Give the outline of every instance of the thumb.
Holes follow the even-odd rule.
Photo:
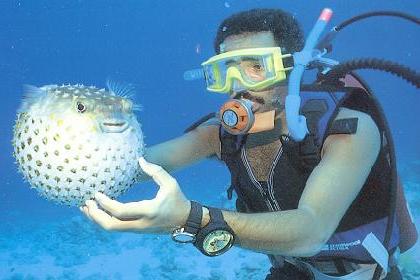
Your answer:
[[[138,161],[140,166],[143,170],[146,173],[153,178],[154,181],[162,188],[166,189],[167,191],[172,190],[176,190],[174,189],[178,188],[178,184],[176,180],[167,172],[160,166],[152,163],[147,162],[142,156]]]
[[[140,166],[143,171],[148,175],[152,177],[153,177],[157,174],[162,170],[164,169],[160,166],[149,162],[144,159],[144,157],[140,157],[138,160]]]

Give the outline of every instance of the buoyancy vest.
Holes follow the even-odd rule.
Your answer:
[[[240,212],[263,212],[296,209],[307,180],[313,169],[321,161],[320,152],[326,136],[333,134],[351,134],[357,131],[357,118],[335,120],[340,108],[347,108],[363,112],[371,116],[378,127],[381,137],[381,148],[376,161],[366,181],[358,195],[346,212],[334,233],[319,253],[307,259],[319,261],[342,258],[361,263],[375,263],[386,257],[398,248],[402,252],[413,246],[417,239],[417,232],[408,211],[402,187],[398,186],[396,211],[389,244],[387,248],[380,248],[384,240],[389,214],[390,201],[389,197],[391,166],[389,160],[388,142],[384,130],[385,123],[373,99],[374,97],[358,78],[350,74],[345,77],[343,86],[312,85],[302,87],[301,96],[301,113],[306,117],[309,131],[310,132],[302,142],[296,142],[285,135],[279,135],[282,144],[275,157],[267,181],[257,181],[252,172],[245,150],[246,135],[231,135],[220,126],[219,132],[221,147],[221,158],[226,164],[231,174],[231,186],[228,191],[229,198],[233,189],[237,194],[236,208]]]

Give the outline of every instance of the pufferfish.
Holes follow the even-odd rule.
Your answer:
[[[134,104],[131,99],[132,89],[128,86],[122,87],[115,83],[107,82],[108,90],[100,89],[93,86],[73,85],[49,85],[41,87],[26,86],[23,101],[18,111],[12,143],[14,147],[14,154],[19,170],[32,187],[36,189],[41,196],[58,203],[73,206],[83,205],[85,201],[92,198],[95,192],[100,191],[113,198],[117,197],[132,186],[140,174],[140,170],[137,161],[144,151],[144,145],[141,127],[133,111],[138,110],[139,106]]]

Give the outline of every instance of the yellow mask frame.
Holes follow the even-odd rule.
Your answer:
[[[268,48],[254,48],[242,49],[226,52],[212,57],[201,64],[204,72],[207,84],[207,90],[220,93],[227,93],[231,91],[235,80],[239,82],[244,88],[251,90],[260,90],[287,79],[286,72],[291,70],[294,67],[289,67],[285,68],[283,61],[284,58],[287,58],[293,56],[290,54],[282,54],[280,47],[270,47]],[[238,61],[251,58],[257,60],[264,65],[264,74],[268,74],[266,78],[257,81],[250,79],[240,66],[236,65],[228,65],[232,61]]]

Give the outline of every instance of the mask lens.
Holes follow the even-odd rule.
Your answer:
[[[240,70],[243,80],[251,84],[255,84],[266,80],[274,77],[275,75],[273,69],[273,65],[271,56],[265,55],[266,56],[243,57],[240,64]]]
[[[203,68],[206,81],[208,87],[211,87],[215,85],[216,83],[216,79],[214,71],[212,65],[207,65]]]
[[[207,86],[209,88],[217,90],[222,88],[225,86],[226,78],[226,70],[227,70],[223,63],[217,62],[218,63],[214,63],[207,65],[206,64],[203,68],[206,80]]]

